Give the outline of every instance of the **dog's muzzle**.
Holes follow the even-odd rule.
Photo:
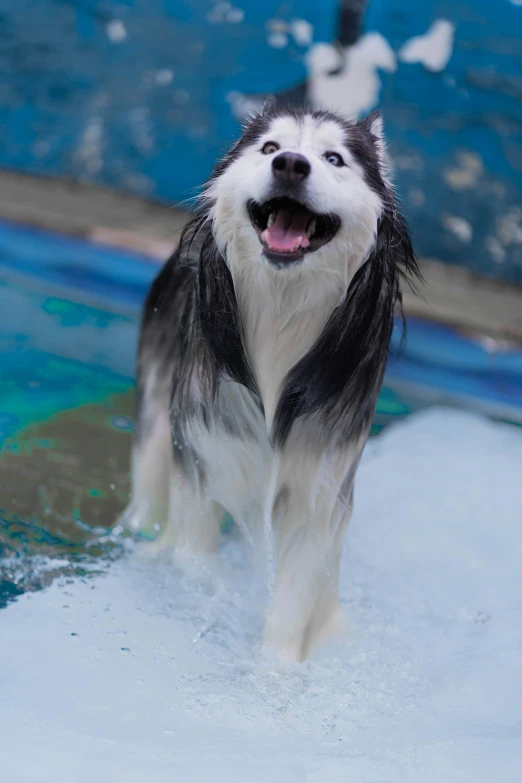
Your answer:
[[[277,195],[262,203],[251,200],[246,205],[251,222],[259,237],[265,258],[280,268],[300,262],[306,254],[315,251],[333,239],[341,224],[340,216],[332,213],[316,213],[311,210],[299,199],[293,196]],[[279,163],[285,184],[298,184],[309,174],[310,165],[303,156],[285,153],[275,158],[272,165],[280,158],[285,159]],[[280,179],[275,193],[281,193]],[[308,168],[308,174],[304,166],[303,160]]]

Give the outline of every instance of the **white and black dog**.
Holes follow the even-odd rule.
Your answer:
[[[399,288],[399,273],[418,274],[409,234],[388,179],[380,113],[354,124],[330,112],[267,108],[248,122],[241,139],[218,164],[181,239],[180,245],[153,283],[144,311],[139,350],[137,428],[133,456],[133,501],[128,511],[133,529],[161,527],[160,544],[193,554],[215,551],[224,509],[229,512],[255,547],[262,546],[267,529],[274,535],[277,565],[272,600],[266,617],[265,640],[290,660],[301,660],[338,618],[338,573],[344,533],[351,514],[355,472],[369,431],[384,373]]]

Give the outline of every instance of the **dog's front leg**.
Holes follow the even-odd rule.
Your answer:
[[[278,649],[285,660],[300,661],[306,658],[315,644],[339,626],[341,617],[338,595],[339,570],[344,534],[351,515],[353,480],[359,457],[359,451],[340,452],[327,456],[314,456],[313,451],[288,448],[280,459],[279,480],[273,510],[274,534],[276,539],[277,565],[274,591],[265,626],[265,641]]]

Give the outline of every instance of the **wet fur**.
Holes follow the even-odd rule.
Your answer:
[[[351,514],[355,472],[366,440],[384,374],[396,303],[400,297],[400,274],[418,274],[409,234],[388,179],[380,117],[377,113],[356,125],[330,113],[267,109],[249,122],[241,139],[218,165],[176,250],[156,279],[145,304],[138,358],[138,417],[133,459],[133,499],[128,514],[132,528],[162,529],[158,547],[170,546],[191,553],[216,551],[222,509],[229,511],[255,548],[262,547],[267,526],[273,531],[277,556],[275,587],[266,622],[265,639],[290,660],[302,660],[338,619],[338,575],[343,536]],[[342,228],[335,238],[291,269],[275,269],[261,259],[259,242],[244,208],[248,196],[260,197],[270,185],[270,173],[259,156],[259,143],[274,135],[312,156],[326,143],[342,145],[350,171],[332,172],[315,158],[306,198],[319,210],[326,201],[343,216]]]

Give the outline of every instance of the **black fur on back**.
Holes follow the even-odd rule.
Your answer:
[[[311,414],[318,423],[318,431],[329,441],[345,442],[364,433],[370,427],[385,369],[396,303],[400,301],[400,274],[414,279],[419,273],[407,226],[398,210],[394,193],[384,179],[371,131],[371,117],[354,125],[329,112],[312,112],[314,118],[335,121],[345,129],[347,144],[364,171],[368,185],[381,197],[385,206],[379,226],[374,250],[352,280],[343,303],[335,310],[315,345],[288,373],[276,412],[271,437],[273,445],[283,446],[296,419]],[[171,410],[176,415],[191,415],[190,380],[195,372],[206,399],[199,414],[204,421],[215,400],[220,380],[231,379],[247,387],[256,398],[260,397],[245,353],[242,324],[230,271],[214,240],[209,219],[211,204],[203,199],[183,232],[179,248],[169,260],[153,285],[145,309],[140,353],[154,342],[156,346],[155,354],[169,370],[168,381],[171,385]],[[289,115],[300,122],[306,113],[304,109],[267,107],[262,113],[249,121],[241,138],[217,165],[210,181],[220,176],[247,146],[255,143],[276,117]]]

